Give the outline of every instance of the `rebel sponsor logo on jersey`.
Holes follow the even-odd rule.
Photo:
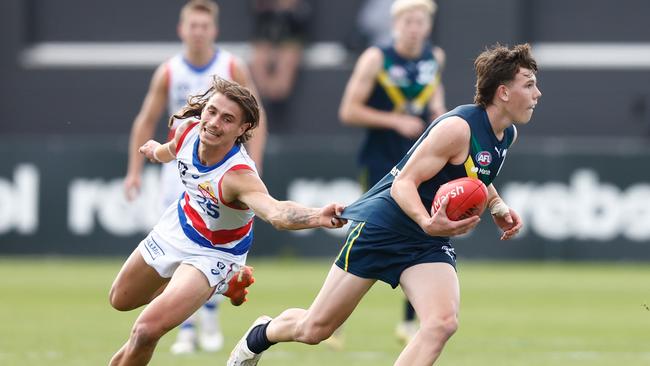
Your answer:
[[[477,153],[475,157],[478,164],[484,167],[490,165],[492,161],[492,156],[490,152],[486,151],[482,151]]]

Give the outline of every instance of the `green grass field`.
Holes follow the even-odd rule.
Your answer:
[[[461,261],[459,268],[462,296],[460,329],[447,346],[438,364],[460,366],[492,365],[505,366],[511,365],[544,366],[548,365],[631,366],[650,364],[650,267],[639,264],[511,263],[475,262]],[[121,260],[0,258],[0,365],[46,365],[51,366],[106,365],[112,354],[125,341],[132,323],[139,311],[120,313],[110,307],[107,300],[108,289],[121,264]],[[229,351],[251,322],[260,314],[275,315],[286,307],[307,307],[317,291],[329,267],[328,261],[260,261],[250,263],[256,267],[256,280],[247,303],[238,309],[224,304],[221,320],[227,338],[225,350],[215,354],[200,353],[184,357],[171,356],[168,350],[175,334],[170,334],[162,339],[151,365],[224,365]],[[401,348],[394,337],[394,328],[402,310],[401,293],[379,282],[348,321],[345,329],[346,345],[344,351],[333,351],[324,345],[281,344],[270,349],[261,360],[260,365],[391,365]]]

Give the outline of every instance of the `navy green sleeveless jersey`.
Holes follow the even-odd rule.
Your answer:
[[[438,87],[440,80],[440,68],[432,53],[432,48],[428,46],[424,48],[420,56],[414,59],[406,59],[397,54],[393,46],[381,48],[384,56],[384,63],[382,69],[377,76],[374,88],[366,104],[373,108],[384,111],[392,111],[409,114],[420,117],[424,126],[430,119],[428,104]],[[392,129],[368,128],[362,147],[359,159],[361,164],[372,169],[380,169],[382,175],[389,171],[406,153],[415,141],[402,136]]]
[[[506,129],[502,139],[498,140],[492,129],[485,108],[475,105],[462,105],[436,119],[428,128],[398,164],[381,180],[360,198],[345,209],[342,215],[343,218],[360,222],[369,222],[395,232],[421,240],[432,240],[413,220],[404,213],[390,194],[390,190],[395,177],[410,158],[413,152],[439,121],[452,116],[458,116],[464,119],[470,126],[471,134],[469,154],[464,164],[456,165],[448,163],[433,177],[419,186],[418,191],[421,201],[425,207],[430,208],[436,192],[441,185],[451,180],[463,177],[472,177],[480,179],[487,186],[495,179],[504,161],[508,148],[514,139],[515,127],[511,126]],[[437,237],[433,240],[449,242],[447,237]]]

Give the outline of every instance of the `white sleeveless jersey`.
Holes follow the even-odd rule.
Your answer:
[[[256,167],[243,146],[238,144],[230,150],[223,160],[211,166],[203,166],[198,157],[200,123],[196,122],[191,122],[177,145],[177,167],[186,190],[178,200],[177,209],[179,221],[185,236],[195,243],[202,246],[223,251],[235,255],[246,254],[252,243],[253,235],[252,229],[254,214],[251,209],[241,209],[225,201],[222,196],[221,183],[225,174],[230,170],[248,169],[257,173]]]
[[[166,62],[166,70],[168,82],[168,111],[170,115],[178,112],[184,107],[189,96],[204,92],[210,87],[213,74],[232,81],[235,58],[232,54],[224,50],[217,48],[213,59],[205,66],[198,68],[188,63],[181,52]],[[179,179],[175,162],[163,164],[161,174],[161,211],[177,200],[184,188]],[[168,140],[173,138],[177,126],[185,121],[176,119],[169,131]]]
[[[217,48],[211,61],[206,65],[199,67],[194,66],[187,62],[182,53],[178,54],[167,61],[166,68],[168,84],[168,110],[170,114],[174,114],[181,110],[185,105],[189,96],[205,92],[210,87],[213,75],[217,75],[225,79],[232,80],[235,60],[234,56],[230,53],[224,50]],[[172,130],[184,121],[175,120]]]

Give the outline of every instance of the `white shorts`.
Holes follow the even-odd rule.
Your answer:
[[[245,264],[247,253],[239,256],[213,249],[207,248],[193,242],[185,236],[178,221],[176,205],[170,205],[165,212],[159,222],[150,233],[139,245],[140,252],[147,264],[153,268],[164,278],[170,278],[179,265],[184,263],[195,267],[205,275],[211,287],[215,287],[215,293],[222,293],[227,291],[227,283]]]

